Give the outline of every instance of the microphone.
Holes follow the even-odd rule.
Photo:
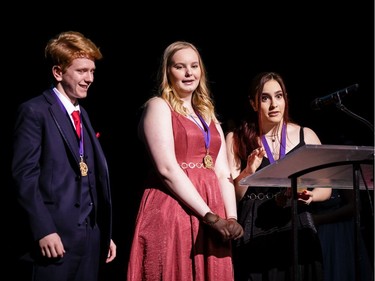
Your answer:
[[[328,105],[339,102],[343,97],[353,92],[357,91],[357,90],[359,86],[358,84],[354,84],[352,85],[347,87],[343,89],[337,91],[331,94],[318,98],[317,98],[311,102],[311,108],[314,110],[319,110]]]

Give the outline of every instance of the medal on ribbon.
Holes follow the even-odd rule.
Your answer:
[[[79,140],[79,152],[80,158],[79,167],[81,174],[83,177],[88,175],[88,167],[86,163],[84,161],[83,157],[84,153],[83,136],[83,131],[81,127],[80,129],[80,136],[81,136]]]
[[[213,160],[211,156],[211,155],[208,154],[208,151],[207,154],[204,156],[203,161],[204,166],[209,169],[213,168]]]
[[[83,161],[83,157],[82,156],[79,164],[79,165],[81,173],[81,176],[87,176],[88,174],[88,168],[87,164]]]
[[[201,129],[204,135],[205,142],[206,154],[203,158],[203,164],[205,168],[212,169],[214,166],[213,158],[212,157],[209,153],[210,139],[210,130],[208,125],[200,114],[197,113],[198,118],[199,118],[202,123],[204,127],[205,128],[201,128],[201,126],[196,122],[194,118],[193,119]]]

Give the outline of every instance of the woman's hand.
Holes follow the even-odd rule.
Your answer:
[[[228,229],[230,233],[231,237],[229,237],[229,239],[233,239],[235,240],[243,236],[243,231],[244,233],[242,226],[238,223],[236,219],[232,218],[230,218],[226,220],[228,224]]]
[[[314,193],[311,191],[307,189],[303,189],[299,188],[297,190],[297,199],[300,204],[302,204],[309,205],[313,200]],[[291,198],[292,196],[292,189],[289,187],[285,193],[288,198]]]
[[[265,156],[266,152],[264,148],[262,147],[258,147],[258,148],[253,150],[248,156],[247,161],[247,165],[245,169],[248,174],[252,174],[257,170],[261,163],[264,156]]]
[[[297,193],[298,202],[303,204],[308,205],[313,201],[313,192],[308,190],[304,190],[301,192]]]
[[[209,212],[204,216],[203,221],[203,222],[207,224],[220,233],[224,241],[226,241],[232,239],[236,239],[240,238],[243,234],[243,230],[242,226],[238,223],[236,219],[232,218],[228,219],[224,219],[217,215]]]

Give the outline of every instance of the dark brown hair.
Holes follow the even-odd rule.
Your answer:
[[[254,111],[253,107],[250,106],[250,111],[247,118],[242,121],[239,126],[233,129],[233,148],[236,158],[241,160],[241,166],[246,165],[248,155],[255,149],[260,146],[259,140],[262,134],[261,121],[261,114],[259,110]],[[284,81],[280,74],[273,72],[261,72],[254,77],[251,83],[248,96],[249,101],[249,105],[252,103],[257,110],[261,101],[263,89],[266,82],[273,80],[278,82],[283,92],[285,101],[285,107],[283,119],[285,124],[290,121],[288,110],[289,109],[288,102],[288,98]]]

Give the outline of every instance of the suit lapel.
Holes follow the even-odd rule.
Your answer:
[[[54,121],[64,140],[69,148],[70,151],[78,163],[80,159],[79,156],[79,144],[77,141],[77,137],[75,131],[67,113],[65,109],[58,99],[55,95],[53,91],[48,91],[48,93],[45,92],[45,96],[47,100],[52,104],[49,110]]]

